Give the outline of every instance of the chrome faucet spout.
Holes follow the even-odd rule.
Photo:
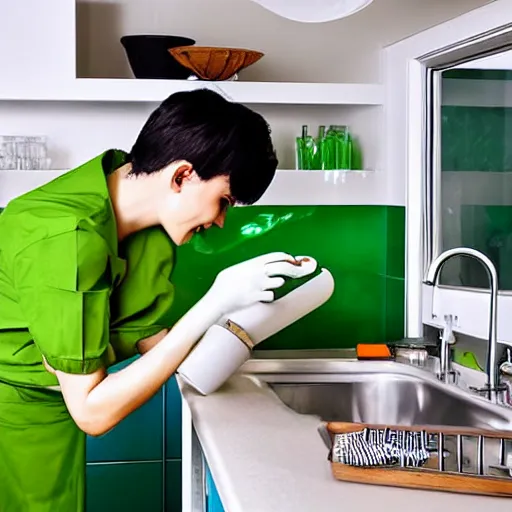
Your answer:
[[[472,258],[480,262],[486,270],[489,281],[490,291],[489,325],[488,338],[487,363],[487,384],[485,390],[488,398],[496,402],[498,399],[498,394],[501,389],[499,370],[497,363],[497,310],[498,278],[496,268],[490,259],[482,253],[474,249],[461,247],[448,250],[441,254],[433,261],[428,270],[424,282],[425,284],[436,287],[442,268],[447,261],[456,256],[464,256]]]

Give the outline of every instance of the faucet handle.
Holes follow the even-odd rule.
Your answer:
[[[445,380],[444,382],[451,384],[457,385],[459,381],[460,374],[457,370],[451,369],[446,372],[445,376]]]
[[[451,345],[455,344],[456,340],[453,330],[453,316],[450,314],[444,316],[444,327],[440,333],[440,338],[442,343],[446,343]]]
[[[502,388],[501,399],[501,403],[504,403],[505,405],[512,406],[512,363],[508,357],[507,360],[500,365],[500,379]]]
[[[450,346],[455,344],[456,340],[453,330],[453,316],[450,314],[444,316],[444,327],[439,336],[441,340],[440,355],[440,365],[439,372],[437,376],[440,380],[449,383],[456,384],[458,380],[458,372],[455,371],[452,366],[452,359]]]
[[[500,367],[500,371],[501,375],[506,376],[504,377],[512,378],[512,362],[508,361],[505,361]]]

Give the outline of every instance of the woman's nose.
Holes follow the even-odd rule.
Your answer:
[[[225,212],[222,212],[215,220],[214,222],[218,227],[223,228],[225,220],[226,214]]]

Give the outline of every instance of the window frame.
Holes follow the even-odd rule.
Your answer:
[[[440,114],[440,71],[468,61],[512,49],[512,0],[498,0],[390,46],[385,50],[386,114],[385,120],[386,170],[394,175],[389,184],[397,183],[401,176],[403,180],[406,211],[406,322],[405,329],[407,337],[422,337],[425,324],[442,329],[444,315],[451,314],[457,318],[455,331],[486,340],[488,333],[489,290],[442,286],[435,289],[422,283],[429,264],[440,252],[440,154],[438,150],[440,138],[440,123],[435,124],[436,116]],[[512,311],[512,293],[500,292],[498,303],[498,340],[512,344],[512,315],[500,314],[504,310]]]

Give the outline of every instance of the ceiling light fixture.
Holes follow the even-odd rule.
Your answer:
[[[322,23],[337,20],[354,14],[371,4],[374,0],[315,0],[314,2],[310,0],[251,0],[275,14],[293,21],[305,23]]]

